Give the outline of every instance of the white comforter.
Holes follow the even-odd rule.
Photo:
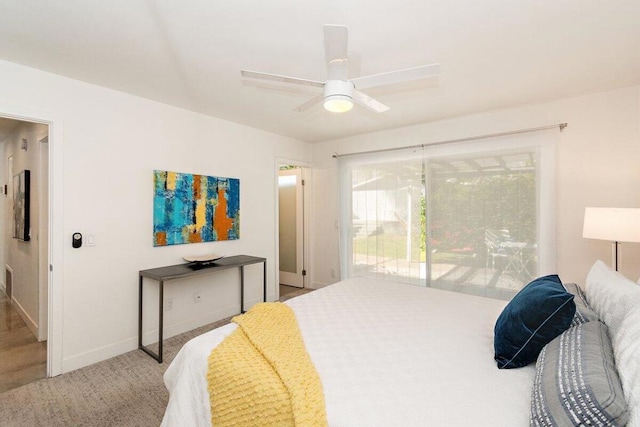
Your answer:
[[[506,302],[440,290],[356,277],[288,301],[295,313],[308,351],[322,380],[329,426],[478,426],[505,427],[528,426],[529,405],[534,373],[534,365],[514,370],[498,370],[493,359],[493,329],[495,322]],[[165,383],[170,392],[170,398],[162,426],[210,426],[210,410],[206,379],[207,358],[211,350],[236,328],[236,324],[229,324],[193,339],[184,346],[165,373]]]

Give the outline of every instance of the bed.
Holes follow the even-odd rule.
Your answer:
[[[329,426],[417,426],[434,425],[461,426],[472,425],[513,427],[529,425],[532,402],[532,387],[538,375],[535,363],[518,369],[497,369],[494,359],[494,325],[508,302],[452,292],[365,278],[352,278],[285,302],[294,312],[309,355],[321,379]],[[236,329],[237,324],[231,323],[194,338],[183,347],[165,373],[165,383],[170,395],[162,426],[211,426],[211,413],[207,385],[207,359],[212,350]]]

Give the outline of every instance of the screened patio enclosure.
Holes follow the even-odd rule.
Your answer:
[[[350,220],[346,251],[352,258],[347,262],[348,276],[364,275],[492,297],[508,299],[538,274],[538,177],[537,153],[534,147],[510,152],[479,153],[429,158],[420,157],[349,165],[346,177],[350,182]]]

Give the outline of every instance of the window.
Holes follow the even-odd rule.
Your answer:
[[[521,135],[469,144],[458,144],[454,147],[441,147],[407,150],[383,154],[357,156],[340,160],[342,187],[342,237],[343,271],[346,276],[368,276],[498,298],[508,299],[541,272],[554,272],[553,185],[553,138],[548,131],[533,135]]]

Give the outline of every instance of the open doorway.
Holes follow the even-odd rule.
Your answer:
[[[0,169],[0,265],[5,271],[0,276],[0,314],[3,320],[0,325],[0,392],[46,377],[48,373],[47,352],[49,324],[48,296],[49,282],[48,268],[49,260],[49,124],[0,117],[0,152],[4,156]]]
[[[305,288],[306,274],[306,238],[307,232],[306,227],[305,190],[308,179],[309,169],[295,165],[280,165],[278,171],[278,244],[279,290],[280,297],[299,292],[300,289]]]

